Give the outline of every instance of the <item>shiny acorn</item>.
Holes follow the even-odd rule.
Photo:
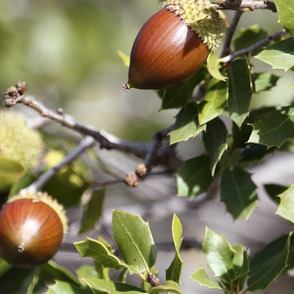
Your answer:
[[[67,220],[62,206],[45,193],[29,193],[13,197],[5,204],[0,212],[0,257],[12,265],[18,267],[34,267],[46,262],[56,254],[67,231]]]
[[[132,88],[157,90],[169,88],[186,80],[195,74],[202,66],[206,60],[210,52],[216,50],[224,35],[224,24],[214,6],[207,0],[171,0],[164,3],[164,8],[156,13],[143,25],[136,38],[133,45],[130,58],[129,74],[129,79],[127,83],[123,85],[125,90]]]

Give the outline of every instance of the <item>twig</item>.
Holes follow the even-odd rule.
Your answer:
[[[231,52],[230,49],[231,42],[237,26],[241,17],[243,13],[243,11],[242,10],[239,10],[235,11],[233,18],[229,27],[227,31],[225,40],[223,50],[221,55],[222,57],[230,53]]]
[[[57,165],[40,175],[40,177],[33,183],[29,186],[24,189],[21,190],[20,193],[25,193],[29,192],[34,193],[41,190],[44,185],[64,166],[75,160],[76,158],[88,148],[93,146],[96,142],[95,141],[92,137],[88,136],[86,136],[74,150],[69,154]]]
[[[220,3],[214,4],[214,5],[217,9],[230,10],[235,10],[248,9],[252,11],[256,9],[268,9],[272,11],[273,12],[278,12],[274,3],[269,1],[265,2],[266,1],[243,0],[227,0],[226,2]]]
[[[284,29],[271,35],[265,38],[246,48],[242,49],[238,51],[235,51],[228,55],[220,59],[220,62],[223,63],[227,63],[231,61],[237,57],[247,54],[251,52],[255,49],[262,46],[275,39],[277,39],[287,34],[287,33]]]
[[[151,166],[162,165],[166,167],[168,171],[176,171],[179,167],[181,163],[181,160],[175,156],[174,146],[168,146],[161,147],[156,137],[156,143],[152,142],[150,143],[130,142],[116,137],[103,131],[99,131],[90,126],[85,125],[78,122],[71,116],[62,112],[51,109],[37,100],[33,96],[25,95],[23,94],[24,90],[20,93],[17,87],[9,87],[4,96],[4,102],[6,107],[11,107],[17,103],[21,103],[39,112],[42,116],[58,122],[70,129],[71,129],[83,135],[92,137],[99,142],[100,148],[109,149],[107,150],[114,149],[128,153],[132,153],[139,158],[145,159],[147,155],[147,163]],[[157,134],[161,134],[161,141],[168,135],[171,127],[170,127]],[[154,149],[154,145],[158,147],[158,149]]]

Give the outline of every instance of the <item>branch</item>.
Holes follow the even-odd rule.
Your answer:
[[[229,27],[227,31],[223,49],[221,56],[223,57],[231,52],[230,48],[231,42],[235,32],[236,28],[243,13],[243,10],[238,10],[236,11],[235,12],[233,18]]]
[[[240,50],[239,51],[235,51],[228,55],[220,59],[220,62],[223,63],[227,63],[231,61],[237,57],[247,54],[260,47],[265,45],[269,42],[275,39],[281,38],[283,36],[287,34],[287,33],[284,29],[280,31],[263,39],[248,47]]]
[[[95,144],[95,140],[91,137],[90,136],[86,136],[75,149],[62,160],[59,164],[40,175],[38,179],[36,181],[26,188],[21,190],[20,193],[25,193],[29,192],[34,193],[41,190],[44,185],[64,166],[75,160],[80,154],[84,152],[87,148],[91,147]]]
[[[220,3],[214,4],[215,8],[221,10],[241,10],[248,9],[252,11],[256,9],[268,9],[272,11],[273,12],[278,12],[274,3],[269,1],[264,1],[244,0],[228,0],[222,3]]]
[[[169,132],[174,127],[171,126],[154,135],[152,143],[129,142],[116,137],[103,131],[99,131],[92,127],[79,123],[71,116],[65,113],[59,109],[56,111],[43,104],[32,96],[26,95],[24,93],[26,86],[25,82],[18,82],[16,86],[8,88],[4,96],[4,102],[6,107],[11,107],[18,103],[21,103],[39,112],[41,116],[58,122],[70,129],[71,129],[85,136],[91,136],[100,144],[100,148],[104,148],[108,150],[113,149],[133,154],[139,158],[145,159],[147,168],[149,169],[154,166],[159,165],[164,165],[169,172],[174,172],[179,168],[181,161],[176,155],[175,146],[161,146],[162,141],[167,137]]]

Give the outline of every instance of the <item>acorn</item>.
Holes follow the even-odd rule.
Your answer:
[[[0,212],[0,257],[12,265],[18,267],[34,267],[44,263],[51,259],[57,252],[67,231],[67,220],[63,206],[58,203],[45,193],[37,192],[39,193],[28,193],[21,195],[15,196],[8,200]]]
[[[211,51],[215,51],[223,39],[225,26],[216,9],[208,0],[171,0],[164,3],[164,8],[153,15],[143,26],[139,32],[135,40],[131,51],[129,71],[128,75],[129,79],[127,83],[122,86],[126,90],[132,88],[157,90],[169,88],[186,80],[195,74],[203,65]]]

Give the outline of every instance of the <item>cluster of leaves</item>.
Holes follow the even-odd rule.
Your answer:
[[[176,176],[179,195],[193,198],[207,191],[214,179],[220,179],[220,191],[221,199],[234,219],[248,219],[256,206],[257,198],[256,186],[246,168],[253,162],[262,160],[267,154],[277,151],[293,151],[294,133],[294,105],[276,108],[270,107],[250,111],[250,104],[253,93],[268,91],[276,85],[279,77],[267,72],[254,73],[249,59],[253,56],[275,68],[286,70],[292,69],[294,62],[293,54],[294,30],[291,24],[294,9],[289,9],[283,0],[276,1],[281,24],[291,36],[265,48],[253,51],[251,55],[239,57],[223,67],[221,73],[225,80],[213,78],[208,73],[205,67],[189,80],[184,83],[158,93],[162,101],[162,109],[180,108],[175,124],[175,128],[170,134],[170,143],[174,144],[202,135],[206,153],[185,161]],[[95,266],[83,266],[77,270],[75,275],[52,261],[33,269],[23,269],[13,268],[4,261],[0,262],[0,281],[2,293],[37,293],[49,284],[47,293],[113,293],[127,293],[131,294],[148,293],[181,293],[180,287],[183,262],[180,256],[180,251],[183,235],[181,222],[175,215],[173,219],[172,228],[175,256],[165,274],[165,281],[158,285],[147,278],[150,274],[156,277],[158,273],[154,266],[157,258],[157,251],[149,226],[140,216],[113,210],[113,234],[117,248],[113,248],[110,244],[100,237],[96,240],[90,238],[74,244],[81,257],[91,257]],[[242,245],[232,245],[222,236],[206,227],[203,248],[208,265],[216,278],[211,278],[203,268],[197,270],[189,277],[202,285],[228,293],[246,293],[266,290],[270,284],[293,266],[293,237],[291,233],[273,241],[249,260],[246,248]],[[81,196],[90,185],[77,163],[62,169],[43,189],[53,196],[66,207],[80,204]],[[36,176],[16,161],[0,156],[0,195],[12,196],[36,180]],[[278,204],[277,214],[294,223],[294,186],[287,187],[270,184],[265,186],[268,193]],[[91,191],[91,196],[87,202],[80,232],[84,233],[93,228],[101,215],[105,193],[104,188],[97,191]],[[234,39],[234,49],[238,50],[255,43],[268,34],[255,25],[239,32]],[[51,150],[45,157],[43,171],[55,165],[62,156]],[[142,282],[140,287],[128,283],[128,274],[137,275]],[[198,84],[205,94],[202,100],[192,99]],[[116,282],[112,280],[112,270],[120,272]],[[232,127],[229,129],[225,123],[223,117],[230,119]],[[16,277],[17,283],[9,282]]]
[[[183,262],[180,256],[180,250],[183,237],[182,225],[178,217],[174,215],[172,223],[172,231],[175,253],[173,260],[165,273],[165,281],[161,283],[156,277],[156,285],[147,276],[155,277],[158,273],[154,266],[157,258],[157,250],[148,224],[140,216],[117,210],[113,210],[113,233],[116,244],[123,259],[119,258],[117,252],[110,244],[100,237],[96,240],[89,238],[74,244],[81,257],[89,257],[93,259],[94,265],[85,265],[76,270],[76,276],[66,269],[52,261],[33,269],[25,269],[11,268],[5,261],[0,261],[0,272],[3,276],[1,286],[3,293],[14,291],[18,293],[38,293],[48,285],[47,294],[63,293],[72,294],[106,293],[117,294],[121,293],[143,294],[158,294],[164,292],[181,294],[180,285]],[[266,290],[268,286],[290,268],[294,266],[293,238],[292,234],[282,236],[269,244],[259,252],[249,261],[246,248],[242,245],[231,245],[225,238],[207,227],[203,243],[203,250],[206,256],[208,266],[213,272],[216,278],[211,278],[203,268],[198,269],[188,277],[201,285],[221,290],[225,293],[246,293]],[[127,282],[128,274],[138,276],[141,281],[141,287],[135,286]],[[116,281],[112,281],[110,273],[112,269],[120,272]],[[11,277],[17,277],[18,283],[11,284]]]

